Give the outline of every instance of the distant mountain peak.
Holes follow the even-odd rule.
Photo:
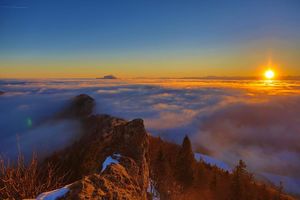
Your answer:
[[[117,79],[117,77],[113,75],[106,75],[101,78],[97,78],[100,79]]]

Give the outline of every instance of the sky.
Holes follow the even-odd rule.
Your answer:
[[[300,55],[300,2],[296,0],[262,0],[242,1],[238,0],[220,1],[192,1],[162,0],[158,1],[124,0],[97,1],[71,0],[0,0],[0,78],[92,78],[109,74],[113,74],[119,77],[154,77],[227,76],[259,76],[265,69],[267,64],[271,59],[276,71],[281,75],[300,75],[299,59]]]

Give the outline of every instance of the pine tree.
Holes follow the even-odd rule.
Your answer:
[[[177,179],[184,187],[188,187],[189,186],[193,183],[194,179],[194,168],[195,162],[194,155],[192,149],[191,143],[188,137],[189,136],[185,136],[180,150],[177,157],[176,174]]]
[[[231,187],[231,200],[240,200],[245,199],[245,187],[244,189],[245,182],[245,178],[249,175],[246,169],[246,164],[241,160],[240,160],[238,165],[235,168],[233,172],[233,175]]]
[[[160,148],[158,152],[157,156],[153,162],[153,176],[158,185],[161,180],[163,175],[165,175],[165,157],[164,153],[161,148]]]
[[[282,197],[283,191],[283,184],[281,180],[280,183],[278,187],[277,188],[276,200],[281,200],[284,198]]]
[[[168,188],[170,183],[169,179],[169,175],[170,171],[167,159],[165,154],[162,148],[160,148],[157,155],[156,159],[154,161],[153,166],[154,164],[153,171],[153,175],[155,183],[155,188],[159,191],[161,200],[162,199],[166,199]]]
[[[212,181],[211,179],[210,185],[210,189],[213,191],[215,191],[217,186],[217,173],[215,168],[213,171]]]
[[[267,188],[265,184],[264,183],[262,187],[261,194],[260,195],[262,200],[269,200],[270,199],[270,195],[268,191],[267,192]]]

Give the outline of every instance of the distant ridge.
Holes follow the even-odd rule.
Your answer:
[[[178,79],[199,79],[216,80],[259,80],[263,78],[259,76],[207,76],[203,77],[183,77]],[[300,76],[279,76],[274,79],[275,80],[300,80]]]
[[[135,77],[135,79],[194,79],[211,80],[260,80],[265,79],[261,76],[201,76],[197,77],[175,77],[177,78],[171,77],[158,77],[154,78],[144,77]],[[273,80],[300,80],[300,76],[278,76]]]
[[[95,78],[98,79],[117,79],[117,77],[113,75],[106,75],[101,78]]]

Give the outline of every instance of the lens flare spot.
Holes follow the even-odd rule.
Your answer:
[[[26,122],[27,120],[27,124],[28,128],[32,127],[32,119],[31,118],[27,118]]]

